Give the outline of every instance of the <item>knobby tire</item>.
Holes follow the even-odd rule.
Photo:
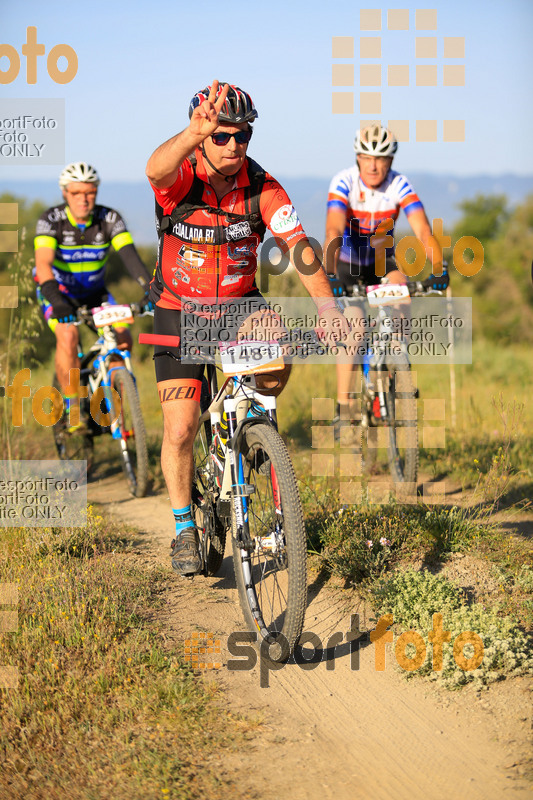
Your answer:
[[[307,598],[306,553],[306,537],[301,503],[293,468],[285,445],[279,433],[269,424],[258,423],[245,428],[239,454],[243,457],[245,483],[255,487],[255,492],[247,497],[249,526],[252,547],[250,552],[237,541],[235,514],[232,514],[233,526],[232,544],[235,573],[240,603],[249,631],[259,632],[258,645],[265,641],[267,658],[275,662],[285,661],[291,654],[302,632]],[[272,533],[280,544],[275,553],[261,545]],[[272,469],[277,480],[280,499],[277,511],[274,499]]]
[[[121,404],[118,422],[121,435],[117,440],[120,447],[122,466],[132,495],[136,497],[144,497],[148,484],[148,457],[146,441],[146,433],[142,415],[139,397],[133,377],[125,368],[112,370],[111,385],[118,393],[121,400]]]
[[[388,431],[388,456],[390,473],[395,483],[412,483],[416,485],[418,474],[418,430],[416,393],[408,360],[406,356],[399,356],[386,365],[385,380],[386,384],[385,401],[389,420]]]

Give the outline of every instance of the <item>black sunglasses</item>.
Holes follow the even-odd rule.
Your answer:
[[[212,134],[211,137],[215,145],[219,146],[223,146],[229,143],[231,137],[234,137],[236,142],[239,144],[248,144],[251,138],[253,131],[250,129],[246,130],[241,130],[234,133],[228,133],[220,132]]]

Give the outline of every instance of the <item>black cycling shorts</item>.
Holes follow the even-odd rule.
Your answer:
[[[204,363],[187,363],[190,357],[196,359],[201,358],[201,351],[206,352],[208,357],[216,355],[217,344],[235,341],[242,325],[254,312],[269,309],[268,303],[257,289],[242,298],[227,298],[222,306],[215,307],[225,310],[217,319],[211,319],[207,316],[195,315],[194,310],[202,309],[200,302],[190,303],[186,300],[182,301],[183,311],[162,308],[155,305],[153,334],[179,336],[180,346],[155,345],[154,350],[155,369],[157,382],[178,379],[186,379],[201,380],[204,370]]]
[[[376,276],[375,271],[375,265],[366,266],[348,262],[338,259],[337,266],[336,276],[343,286],[344,290],[351,289],[355,283],[361,282],[368,286],[380,283],[382,276]],[[387,257],[385,264],[385,274],[399,269],[393,257]]]

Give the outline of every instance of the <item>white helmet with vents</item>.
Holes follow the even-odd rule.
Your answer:
[[[85,162],[72,162],[63,169],[59,177],[59,185],[61,189],[65,189],[70,183],[75,182],[93,183],[97,186],[101,183],[95,168]]]
[[[377,157],[393,157],[397,151],[398,143],[393,133],[388,129],[376,123],[358,131],[354,143],[354,149],[356,154],[376,156]]]

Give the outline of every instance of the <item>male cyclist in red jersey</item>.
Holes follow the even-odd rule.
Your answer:
[[[349,327],[338,309],[325,273],[308,241],[289,198],[280,184],[246,155],[252,133],[251,124],[258,115],[250,96],[237,87],[215,82],[193,96],[189,109],[189,126],[159,147],[149,159],[146,172],[155,193],[157,218],[160,237],[157,269],[152,285],[151,297],[156,302],[154,333],[181,336],[181,310],[201,309],[222,328],[225,324],[222,308],[233,298],[244,298],[257,313],[277,317],[260,295],[255,284],[257,249],[268,227],[293,263],[299,259],[299,274],[303,284],[314,300],[328,340],[334,340],[349,333]],[[171,546],[172,566],[180,574],[192,574],[200,568],[197,533],[191,514],[191,490],[193,471],[193,442],[197,428],[203,367],[179,362],[181,352],[176,348],[172,358],[168,348],[156,345],[155,367],[164,420],[164,431],[161,460],[176,523],[176,536]],[[257,375],[259,391],[280,393],[288,378],[289,369],[286,365],[276,381]],[[278,317],[278,330],[284,330]]]
[[[415,235],[422,243],[432,264],[435,277],[435,288],[445,289],[449,281],[446,269],[442,275],[443,263],[441,247],[433,235],[423,206],[407,177],[390,168],[398,145],[394,133],[379,124],[373,124],[357,132],[354,144],[357,164],[338,173],[331,181],[328,197],[324,251],[326,270],[330,277],[334,293],[338,296],[360,279],[368,285],[379,283],[381,278],[377,273],[375,242],[370,241],[380,223],[390,219],[394,224],[402,208]],[[353,364],[337,362],[338,418],[350,419],[357,415],[354,405],[349,402],[353,391]],[[407,283],[407,278],[397,267],[394,257],[394,246],[386,249],[385,274],[388,283]],[[352,308],[352,324],[356,330],[364,323],[361,309]],[[392,237],[393,227],[386,232]]]

